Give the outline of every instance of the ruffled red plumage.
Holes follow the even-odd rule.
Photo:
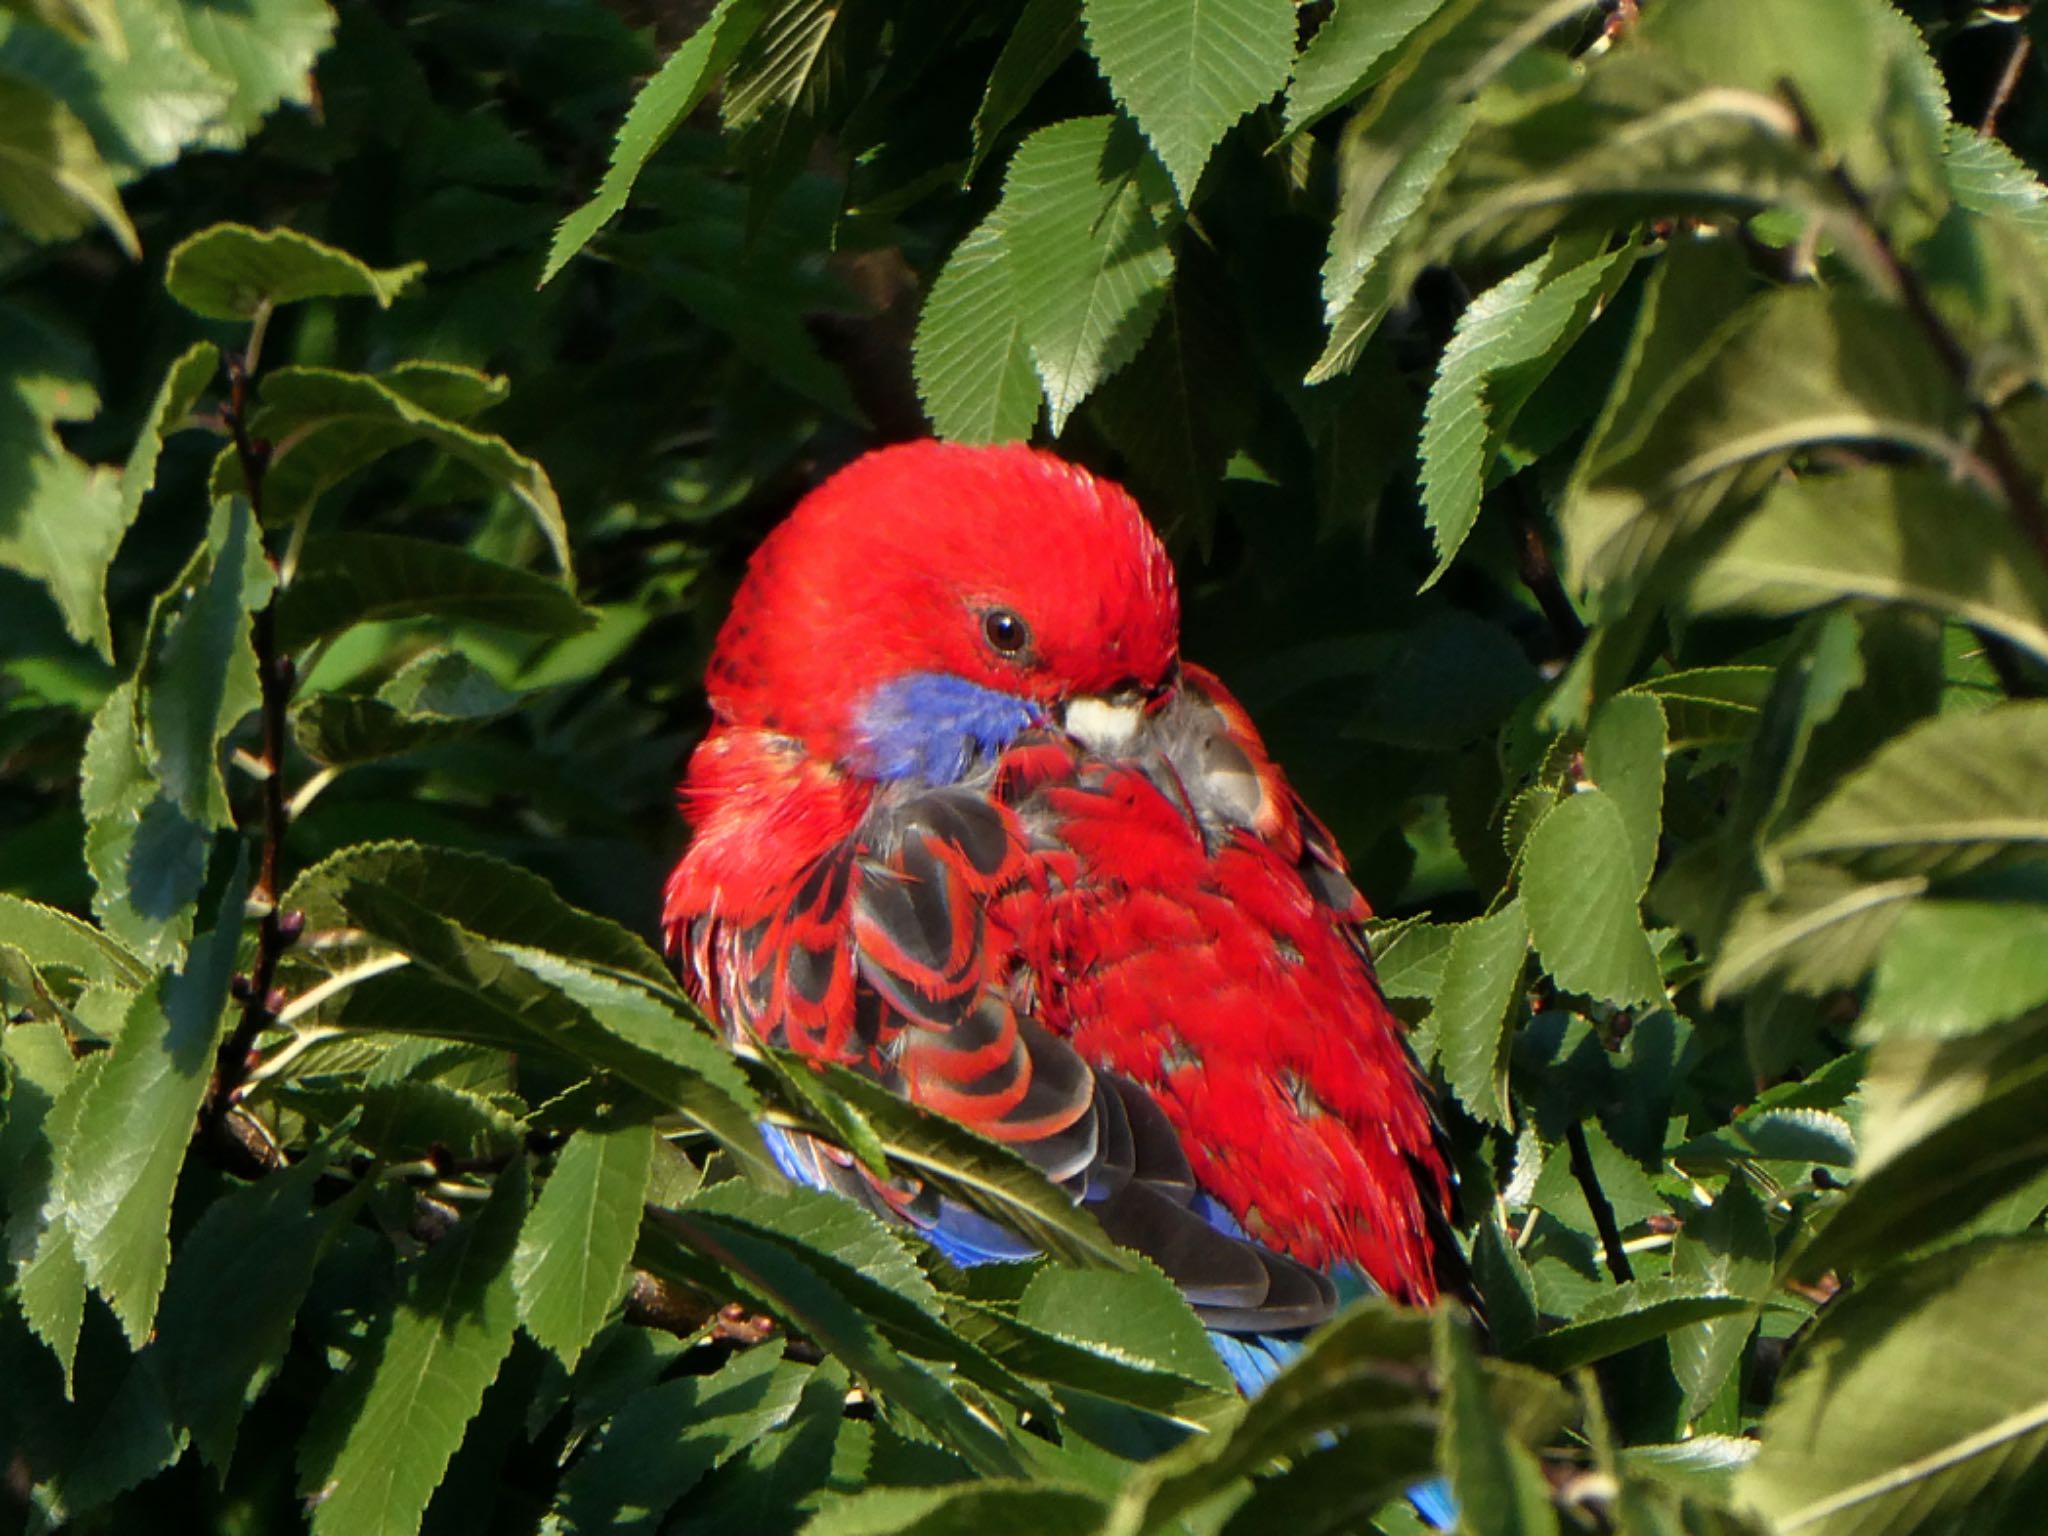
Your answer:
[[[665,920],[692,989],[730,1027],[867,1070],[917,1102],[1019,1147],[1055,1176],[1102,1188],[1125,1115],[1131,1084],[1162,1111],[1198,1185],[1257,1240],[1318,1270],[1348,1260],[1394,1297],[1425,1303],[1438,1293],[1448,1181],[1422,1082],[1375,982],[1358,922],[1368,914],[1327,834],[1300,805],[1241,710],[1211,675],[1175,662],[1171,584],[1155,542],[1122,492],[1029,451],[920,447],[874,455],[814,495],[757,558],[712,671],[719,722],[693,758],[682,796],[694,840],[668,885]],[[853,763],[861,699],[905,671],[942,671],[1031,700],[1046,716],[947,786],[870,780]],[[1116,752],[1090,752],[1056,728],[1059,701],[1129,681],[1153,698],[1143,726]],[[1027,676],[978,651],[960,613],[997,599],[1028,615],[1045,650]],[[839,641],[833,680],[803,699],[776,684],[798,654],[811,677],[828,611]],[[802,547],[854,527],[866,564]],[[1062,554],[1063,566],[1019,561],[1013,546],[1023,536]],[[868,611],[880,592],[911,605],[915,622]],[[840,591],[786,588],[824,573]],[[872,655],[862,648],[869,617],[882,633]]]

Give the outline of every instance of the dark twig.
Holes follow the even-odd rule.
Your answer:
[[[252,894],[261,909],[255,958],[246,979],[237,977],[236,993],[242,1000],[241,1017],[217,1056],[214,1086],[203,1115],[210,1128],[246,1155],[247,1138],[234,1135],[226,1120],[251,1069],[255,1042],[264,1029],[274,1024],[282,999],[273,992],[280,957],[304,926],[302,916],[279,911],[281,855],[289,820],[284,778],[286,716],[295,679],[290,658],[279,654],[276,627],[276,590],[255,616],[252,636],[260,684],[262,810],[260,863]],[[254,520],[261,527],[263,482],[272,448],[249,432],[250,393],[268,317],[267,307],[255,315],[245,352],[228,360],[229,397],[220,414],[234,444]]]
[[[1988,137],[1996,137],[1999,118],[2013,95],[2032,51],[2032,40],[2022,18],[2012,23],[2013,43],[1978,124],[1979,132]]]
[[[1592,1214],[1611,1275],[1619,1283],[1631,1282],[1634,1277],[1626,1255],[1613,1209],[1598,1182],[1583,1124],[1575,1121],[1568,1128],[1566,1134],[1571,1169]]]
[[[1571,603],[1551,557],[1534,500],[1522,479],[1515,475],[1501,487],[1513,526],[1517,575],[1539,605],[1551,629],[1559,652],[1566,660],[1576,655],[1586,639],[1586,627]]]

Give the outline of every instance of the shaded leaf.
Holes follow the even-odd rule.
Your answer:
[[[2008,853],[2048,844],[2048,703],[2029,701],[2002,705],[1974,714],[1936,716],[1888,742],[1776,845],[1776,852],[1786,859],[1828,859],[1872,878],[1954,875],[1992,863]]]
[[[1863,466],[1837,475],[1813,476],[1780,482],[1690,579],[1685,597],[1694,609],[1785,615],[1848,597],[1909,604],[1952,615],[2048,659],[2048,569],[2005,511],[1975,488],[1929,468]]]
[[[2048,1244],[2037,1237],[1970,1244],[1872,1279],[1830,1307],[1797,1355],[1764,1422],[1761,1451],[1738,1478],[1739,1491],[1780,1530],[1863,1536],[1994,1514],[2019,1478],[2040,1464],[2048,1436]]]
[[[973,148],[965,175],[970,180],[992,149],[997,138],[1080,43],[1082,35],[1081,0],[1029,0],[997,59],[971,125]]]
[[[1548,1485],[1534,1456],[1518,1442],[1497,1406],[1468,1331],[1443,1314],[1437,1324],[1438,1349],[1445,1385],[1439,1454],[1457,1503],[1460,1528],[1509,1536],[1557,1531],[1558,1521],[1550,1501]]]
[[[913,362],[920,400],[938,435],[963,442],[1001,442],[1027,438],[1038,418],[1042,397],[1016,298],[1016,283],[1001,228],[1000,208],[961,240],[939,274],[920,313]]]
[[[761,24],[766,8],[765,0],[722,0],[639,90],[613,144],[610,162],[594,196],[562,220],[555,232],[537,284],[544,287],[626,204],[636,180],[650,159],[701,102]]]
[[[809,1372],[782,1362],[782,1345],[775,1342],[740,1352],[709,1376],[685,1376],[636,1395],[612,1418],[595,1448],[579,1458],[564,1480],[561,1505],[564,1529],[571,1531],[653,1531],[663,1515],[712,1470],[786,1422],[795,1409]]]
[[[309,366],[276,369],[265,376],[251,430],[282,444],[264,481],[266,516],[285,517],[307,508],[343,477],[394,448],[414,441],[428,442],[522,504],[547,542],[566,581],[573,579],[566,524],[556,490],[541,464],[516,452],[503,438],[477,431],[423,409],[401,389],[372,376]]]
[[[1584,752],[1586,775],[1622,812],[1639,892],[1647,888],[1656,863],[1661,838],[1665,772],[1666,729],[1663,710],[1656,696],[1627,692],[1598,705],[1590,721]]]
[[[528,1181],[524,1159],[515,1159],[499,1178],[488,1200],[409,1268],[394,1308],[383,1322],[369,1357],[330,1387],[318,1406],[302,1453],[301,1474],[313,1503],[311,1530],[320,1533],[389,1533],[411,1536],[511,1345],[516,1325],[512,1256],[527,1207]]]
[[[572,1369],[630,1282],[629,1262],[636,1242],[654,1154],[654,1133],[643,1123],[581,1128],[571,1136],[522,1227],[512,1263],[519,1321],[526,1332]]]
[[[63,1152],[61,1184],[85,1277],[113,1308],[134,1348],[150,1334],[170,1260],[169,1232],[172,1197],[211,1074],[240,943],[248,874],[240,858],[222,883],[213,928],[194,940],[182,969],[161,976],[136,996],[105,1064],[82,1101],[75,1133]]]
[[[215,320],[248,321],[265,307],[323,297],[367,297],[386,309],[426,268],[418,261],[390,269],[374,269],[353,256],[289,228],[261,231],[239,224],[223,222],[189,237],[171,250],[164,282],[172,297],[194,313]]]
[[[589,628],[590,615],[561,583],[440,543],[354,530],[345,536],[312,536],[303,546],[292,582],[278,594],[278,638],[281,649],[292,651],[361,623],[422,616],[469,621],[535,634],[568,635]]]
[[[282,1360],[320,1255],[360,1202],[349,1197],[324,1207],[313,1204],[314,1188],[330,1162],[324,1149],[317,1149],[287,1170],[216,1198],[178,1245],[157,1318],[154,1347],[167,1399],[207,1463],[224,1476],[232,1459],[247,1399],[265,1384]]]
[[[1083,0],[1088,45],[1118,101],[1141,128],[1173,178],[1183,205],[1188,203],[1211,150],[1236,121],[1283,89],[1293,60],[1296,22],[1288,0]]]
[[[1641,1343],[1708,1320],[1747,1312],[1751,1304],[1744,1297],[1729,1294],[1715,1281],[1673,1278],[1634,1280],[1599,1293],[1568,1322],[1527,1342],[1517,1353],[1522,1361],[1557,1374],[1610,1356]]]
[[[1103,116],[1071,119],[1037,131],[1017,149],[1007,172],[998,231],[1011,265],[1014,303],[1045,394],[1055,435],[1096,385],[1135,356],[1158,315],[1175,264],[1168,237],[1177,219],[1169,181],[1134,129],[1121,119]]]
[[[1662,981],[1637,909],[1638,882],[1628,820],[1615,799],[1599,789],[1572,794],[1548,812],[1529,834],[1522,852],[1520,887],[1532,939],[1550,974],[1565,988],[1619,1004],[1639,1004],[1663,997]]]
[[[1596,305],[1610,292],[1616,272],[1627,272],[1626,251],[1600,254],[1571,266],[1564,247],[1554,249],[1475,297],[1459,316],[1432,383],[1419,446],[1424,512],[1438,551],[1438,561],[1423,585],[1426,590],[1444,575],[1478,518],[1481,498],[1496,459],[1519,410],[1590,321]]]
[[[140,242],[90,132],[66,104],[34,86],[12,77],[0,80],[0,211],[33,242],[46,243],[71,237],[96,222],[107,230],[132,260],[140,256]]]
[[[1490,915],[1456,928],[1444,965],[1444,978],[1430,1015],[1444,1072],[1454,1092],[1476,1118],[1512,1130],[1514,1116],[1506,1078],[1514,1010],[1529,944],[1528,921],[1518,899]]]
[[[1859,1036],[1868,1039],[1890,1036],[1938,1038],[1967,1033],[2014,1018],[2048,1002],[2048,906],[2032,903],[1923,899],[1904,909],[1884,945],[1869,998],[1858,1021]]]
[[[1371,0],[1338,0],[1297,58],[1285,105],[1288,132],[1297,133],[1371,87],[1389,66],[1394,49],[1441,5],[1444,0],[1396,0],[1392,3],[1375,3]]]

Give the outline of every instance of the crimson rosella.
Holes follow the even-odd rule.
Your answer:
[[[1273,1372],[1280,1337],[1327,1319],[1346,1270],[1402,1302],[1429,1304],[1459,1269],[1446,1215],[1450,1184],[1423,1082],[1377,986],[1360,921],[1370,915],[1329,835],[1292,792],[1243,711],[1214,676],[1179,657],[1177,585],[1164,549],[1124,490],[1039,450],[917,442],[870,452],[810,493],[755,553],[717,641],[706,684],[715,724],[692,757],[680,798],[694,837],[666,887],[665,930],[694,996],[733,1033],[862,1070],[915,1102],[1007,1144],[1088,1205],[1110,1237],[1149,1256],[1181,1286],[1247,1391]],[[921,1186],[875,1181],[838,1148],[769,1133],[784,1171],[910,1224],[957,1263],[1022,1258],[1032,1251],[1017,1235]]]

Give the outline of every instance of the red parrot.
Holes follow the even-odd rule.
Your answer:
[[[717,641],[706,681],[715,724],[692,756],[679,799],[694,836],[666,886],[665,931],[692,995],[741,1042],[755,1037],[867,1073],[914,1102],[1007,1144],[1087,1204],[1113,1239],[1152,1257],[1191,1299],[1241,1383],[1272,1373],[1227,1335],[1268,1336],[1323,1321],[1337,1305],[1331,1274],[1348,1267],[1400,1302],[1429,1304],[1460,1270],[1446,1215],[1451,1186],[1425,1085],[1378,987],[1360,922],[1370,914],[1328,832],[1302,804],[1221,681],[1179,656],[1177,584],[1165,550],[1126,491],[1042,451],[921,441],[871,451],[812,491],[755,552]],[[785,1171],[912,1224],[958,1263],[1026,1256],[1021,1238],[919,1186],[884,1185],[820,1142],[770,1136]]]

